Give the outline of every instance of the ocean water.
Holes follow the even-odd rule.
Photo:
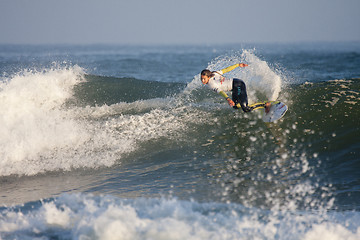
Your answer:
[[[250,44],[223,46],[126,46],[104,45],[75,46],[69,45],[0,45],[0,239],[310,239],[360,239],[360,43],[306,43],[302,44]],[[238,68],[226,75],[243,79],[247,85],[249,103],[278,99],[288,104],[289,110],[281,121],[266,125],[261,119],[261,111],[245,113],[230,108],[222,98],[201,84],[199,74],[203,68],[218,70],[239,62],[250,64],[245,68]]]

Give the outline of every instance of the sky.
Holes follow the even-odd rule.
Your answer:
[[[0,43],[23,44],[215,44],[238,43],[272,43],[311,42],[328,41],[326,42],[360,41],[360,0],[0,0]]]

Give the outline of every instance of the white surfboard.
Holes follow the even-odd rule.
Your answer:
[[[253,110],[262,109],[263,113],[263,117],[262,118],[264,122],[274,122],[282,118],[285,114],[288,109],[288,107],[285,103],[278,101],[266,101],[264,102],[260,102],[249,105],[252,109]],[[271,104],[270,108],[268,112],[265,111],[265,104],[267,103],[270,102]]]
[[[269,112],[266,113],[264,108],[264,113],[262,118],[264,122],[274,122],[282,118],[285,114],[288,109],[288,106],[282,102],[272,102]]]

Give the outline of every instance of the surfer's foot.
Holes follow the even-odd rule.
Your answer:
[[[266,102],[268,103],[265,103],[265,113],[268,113],[270,110],[271,103],[270,102]]]

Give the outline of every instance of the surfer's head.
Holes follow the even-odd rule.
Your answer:
[[[207,69],[203,69],[205,70],[202,70],[201,75],[201,80],[203,84],[207,84],[209,82],[210,78],[214,76],[214,73]]]

